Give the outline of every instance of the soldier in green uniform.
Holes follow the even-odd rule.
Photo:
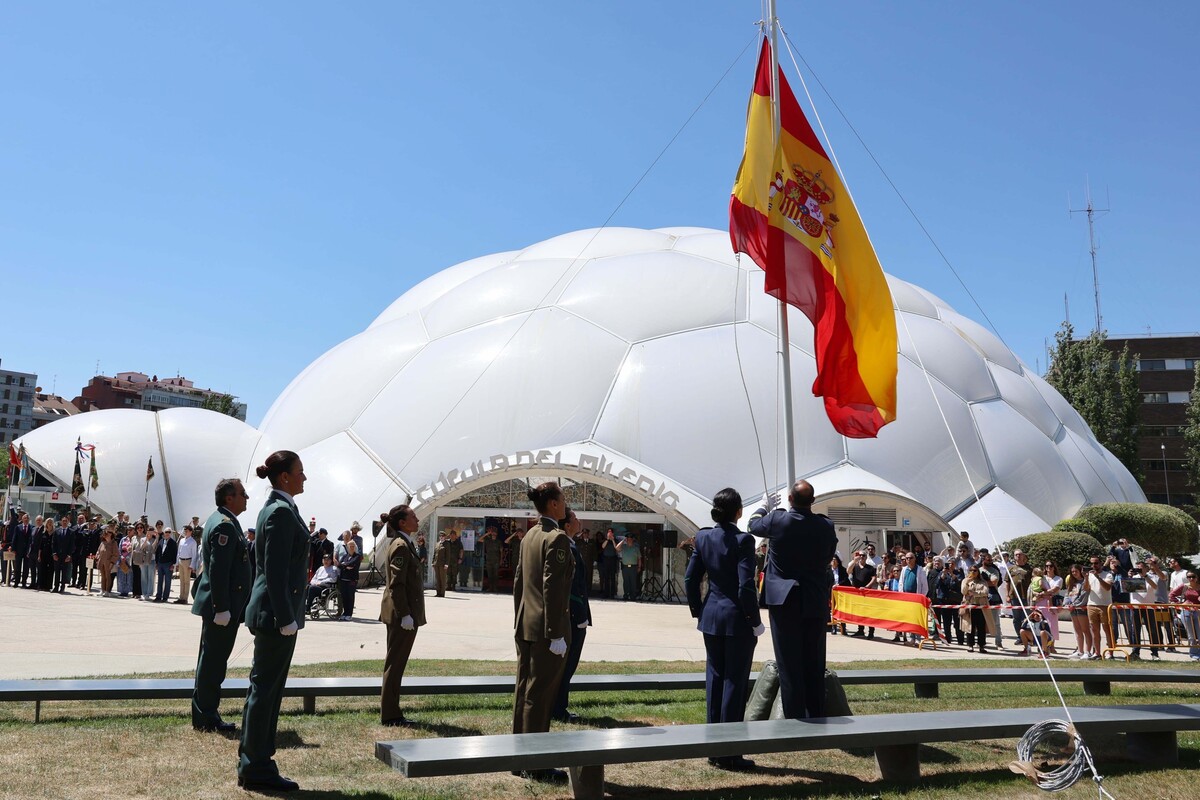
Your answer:
[[[495,526],[488,526],[481,540],[483,549],[484,569],[486,584],[486,591],[494,593],[499,591],[498,582],[500,555],[500,544]]]
[[[230,477],[219,482],[215,491],[216,509],[204,525],[199,556],[203,569],[194,586],[193,614],[201,616],[203,621],[192,703],[192,725],[196,730],[228,732],[236,730],[236,725],[222,720],[219,713],[220,690],[249,595],[252,577],[248,544],[237,517],[246,510],[248,496],[240,480]]]
[[[450,574],[449,567],[452,550],[448,533],[437,541],[434,549],[433,566],[435,582],[435,596],[444,598],[448,579]]]
[[[272,489],[257,519],[256,561],[258,569],[246,610],[246,623],[255,638],[249,690],[244,710],[238,769],[238,784],[248,790],[281,792],[296,791],[298,783],[281,776],[274,760],[276,731],[282,695],[295,646],[297,631],[304,626],[303,609],[309,559],[309,535],[293,498],[303,491],[306,478],[299,455],[291,451],[275,451],[256,470],[257,476],[270,480]]]
[[[574,561],[568,535],[559,528],[558,520],[566,517],[565,497],[557,483],[546,482],[529,491],[528,495],[541,517],[521,541],[521,556],[514,580],[515,636],[518,658],[513,727],[514,734],[548,731],[553,707],[565,667],[565,659],[572,634],[569,607]],[[545,782],[566,782],[566,774],[559,770],[545,769],[525,773],[526,777]]]
[[[464,548],[458,530],[451,530],[448,535],[447,549],[448,555],[448,585],[451,590],[457,591],[464,582],[459,568],[464,563]]]
[[[380,621],[384,622],[387,630],[385,659],[381,695],[381,724],[388,726],[401,726],[409,724],[399,706],[400,687],[404,672],[415,641],[418,628],[426,624],[424,604],[422,569],[413,537],[420,525],[417,516],[406,503],[392,508],[388,515],[387,532],[389,540],[386,550],[386,582],[381,602]]]

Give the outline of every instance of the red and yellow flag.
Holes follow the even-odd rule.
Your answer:
[[[832,595],[832,617],[834,621],[920,635],[928,637],[928,610],[931,604],[929,598],[921,594],[835,586]]]
[[[837,432],[852,438],[871,438],[896,417],[897,338],[892,300],[884,274],[859,216],[834,167],[804,115],[780,69],[779,76],[781,129],[778,146],[773,146],[769,41],[764,38],[748,111],[745,153],[735,181],[730,207],[730,232],[734,251],[747,253],[766,272],[765,292],[800,309],[814,325],[817,374],[812,393],[823,397],[827,414]]]

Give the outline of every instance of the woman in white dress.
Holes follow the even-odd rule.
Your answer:
[[[1033,606],[1040,609],[1043,617],[1050,627],[1052,641],[1057,642],[1059,635],[1059,629],[1058,608],[1055,604],[1055,598],[1060,596],[1063,586],[1063,579],[1059,576],[1056,564],[1051,561],[1046,561],[1044,565],[1044,573],[1041,578],[1042,591],[1035,597],[1029,598]]]

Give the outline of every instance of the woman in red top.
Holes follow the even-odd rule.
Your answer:
[[[1189,656],[1192,661],[1200,661],[1200,582],[1195,571],[1189,571],[1186,575],[1186,582],[1175,588],[1169,594],[1169,598],[1172,602],[1185,604],[1187,607],[1181,610],[1181,618],[1189,640]]]

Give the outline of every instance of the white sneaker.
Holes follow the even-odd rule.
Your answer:
[[[1089,653],[1089,654],[1085,656],[1085,660],[1099,660],[1099,656]]]
[[[1079,660],[1084,658],[1084,654],[1078,651],[1075,651],[1068,656],[1068,660]]]

